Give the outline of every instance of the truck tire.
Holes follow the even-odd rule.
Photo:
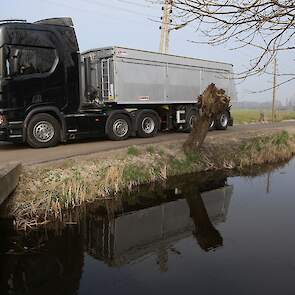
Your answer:
[[[230,119],[229,116],[228,112],[223,112],[219,114],[218,114],[215,120],[215,125],[217,130],[226,130],[228,126],[229,120]]]
[[[125,114],[117,113],[110,117],[107,123],[106,131],[107,133],[108,138],[112,140],[119,141],[127,139],[130,136],[131,132],[131,122],[130,118],[126,115]]]
[[[160,123],[156,115],[150,112],[145,112],[141,114],[140,114],[137,120],[137,136],[142,138],[146,138],[155,136],[158,132]]]
[[[212,120],[209,127],[209,131],[215,130],[215,122],[216,121]]]
[[[197,120],[198,119],[198,115],[197,110],[193,109],[191,109],[188,114],[186,118],[186,122],[187,122],[184,126],[183,131],[189,133],[191,132],[193,128],[193,124],[194,120]]]
[[[57,119],[50,115],[45,113],[40,113],[32,117],[28,124],[27,131],[27,136],[26,140],[29,146],[33,148],[44,148],[56,146],[60,141],[60,135],[61,131],[60,129],[60,125]]]

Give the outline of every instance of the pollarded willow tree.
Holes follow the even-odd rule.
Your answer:
[[[198,108],[201,114],[199,118],[195,122],[192,130],[189,136],[183,145],[184,151],[187,154],[198,151],[202,145],[205,139],[208,132],[210,123],[217,117],[217,115],[228,110],[230,102],[230,97],[228,97],[223,89],[218,89],[215,84],[211,83],[204,91],[203,94],[198,97]]]

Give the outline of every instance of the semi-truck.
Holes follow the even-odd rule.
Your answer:
[[[51,147],[60,143],[82,138],[97,138],[105,136],[113,140],[124,140],[131,136],[146,137],[155,136],[159,131],[166,130],[190,131],[199,114],[197,98],[210,83],[214,83],[234,99],[235,89],[232,77],[233,68],[231,64],[113,46],[111,47],[95,49],[80,53],[72,19],[67,17],[42,20],[32,23],[14,20],[0,22],[0,141],[23,142],[34,148]],[[229,109],[219,115],[212,121],[211,128],[224,129],[233,124]]]

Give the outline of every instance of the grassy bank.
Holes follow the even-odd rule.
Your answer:
[[[254,123],[259,121],[260,115],[261,110],[249,109],[233,109],[232,111],[232,115],[234,119],[235,124],[239,124]],[[277,122],[287,120],[295,120],[295,111],[277,111],[276,114],[276,120]],[[271,121],[272,119],[272,113],[269,109],[268,111],[264,111],[265,121]]]
[[[161,180],[165,181],[168,177],[195,172],[225,169],[235,169],[242,170],[253,166],[268,163],[275,163],[290,159],[295,151],[295,136],[285,131],[253,136],[234,138],[230,136],[221,140],[207,141],[201,152],[186,156],[182,150],[182,142],[177,142],[139,147],[133,146],[123,150],[118,150],[108,157],[99,159],[69,160],[50,166],[41,166],[28,169],[23,174],[18,188],[12,201],[11,210],[16,218],[18,228],[22,229],[46,223],[52,220],[61,218],[64,212],[86,202],[91,202],[98,199],[113,198],[122,190],[132,190],[135,186]]]

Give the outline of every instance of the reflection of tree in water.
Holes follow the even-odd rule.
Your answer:
[[[210,219],[200,192],[197,186],[196,188],[190,188],[190,187],[185,190],[186,198],[188,205],[190,209],[191,219],[192,217],[195,227],[195,231],[194,233],[199,245],[203,250],[208,251],[214,249],[223,245],[223,239],[219,231],[215,228]]]

